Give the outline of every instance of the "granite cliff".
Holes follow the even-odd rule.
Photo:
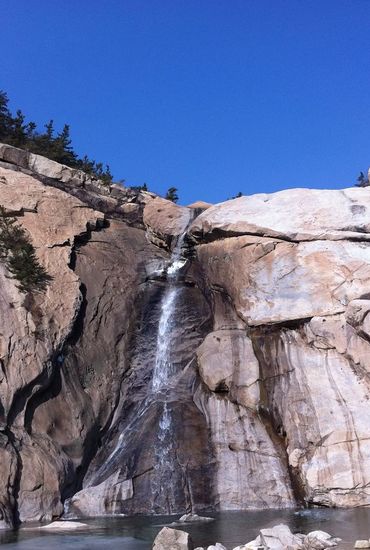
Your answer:
[[[0,527],[10,527],[26,521],[43,521],[65,514],[82,516],[112,513],[160,513],[228,509],[292,507],[298,504],[329,506],[370,506],[370,412],[368,375],[370,368],[370,188],[327,191],[300,189],[243,197],[203,209],[179,207],[150,193],[105,186],[83,173],[12,147],[0,144],[0,203],[29,233],[40,261],[52,278],[46,291],[23,295],[0,262]],[[158,361],[158,327],[164,326],[172,344],[165,350],[171,367],[168,384],[153,392],[153,370]],[[181,258],[186,258],[172,280],[173,250],[182,234]],[[171,305],[176,296],[173,318],[163,321],[164,305]],[[175,292],[168,295],[169,280]]]

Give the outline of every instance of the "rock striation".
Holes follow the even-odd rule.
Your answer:
[[[117,513],[197,513],[208,510],[290,507],[298,505],[343,506],[370,506],[370,433],[369,429],[370,315],[370,188],[329,191],[298,189],[235,199],[216,205],[182,207],[145,192],[133,192],[116,185],[105,187],[84,174],[10,146],[0,145],[0,203],[28,231],[40,260],[52,278],[46,292],[22,295],[0,261],[0,527],[10,527],[26,521],[52,520],[62,514],[79,517]],[[163,440],[163,402],[149,395],[153,375],[162,300],[166,291],[171,252],[187,224],[182,253],[187,259],[174,286],[179,290],[175,316],[170,326],[173,399],[168,403],[174,436],[167,458],[177,462],[168,482],[158,478],[158,450]]]
[[[199,263],[202,267],[205,285],[212,293],[218,330],[206,338],[198,352],[201,377],[212,393],[221,389],[223,406],[229,401],[228,407],[242,406],[255,411],[256,422],[270,427],[268,437],[260,438],[254,452],[273,435],[279,439],[287,462],[283,468],[289,475],[295,497],[309,504],[332,506],[362,506],[370,503],[368,470],[370,465],[368,360],[369,338],[365,328],[368,311],[370,264],[369,231],[370,189],[349,189],[341,191],[324,191],[297,189],[274,194],[239,198],[210,208],[196,219],[190,229]],[[229,314],[225,321],[218,314],[220,301],[230,304],[239,323],[230,328]],[[236,381],[243,373],[248,394],[239,389]],[[227,339],[233,338],[233,345],[221,343],[219,326]],[[217,343],[207,353],[208,341],[213,337]],[[235,449],[244,456],[248,446]],[[257,471],[265,471],[259,457]],[[247,440],[251,440],[249,423]],[[222,348],[222,353],[217,352],[217,344]]]

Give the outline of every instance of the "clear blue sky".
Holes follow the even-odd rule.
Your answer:
[[[0,87],[9,93],[12,108],[21,107],[30,118],[41,124],[53,117],[57,126],[69,122],[76,151],[109,163],[115,176],[133,185],[145,182],[156,192],[163,193],[170,186],[178,187],[181,203],[189,203],[197,199],[213,202],[220,201],[240,191],[244,193],[269,192],[288,187],[340,188],[351,185],[359,172],[370,166],[370,0],[0,0],[1,25],[0,40]]]

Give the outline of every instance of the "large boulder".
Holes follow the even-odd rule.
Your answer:
[[[143,214],[143,220],[146,227],[149,238],[153,243],[168,249],[174,241],[184,232],[191,218],[192,214],[191,209],[180,206],[171,201],[158,197],[146,202]]]
[[[153,546],[153,550],[193,550],[193,546],[190,535],[184,531],[170,528],[164,527],[158,534],[155,539]]]
[[[97,485],[83,489],[76,493],[66,504],[66,510],[73,515],[77,515],[80,517],[96,517],[108,514],[120,513],[122,502],[133,497],[133,484],[131,479],[120,481],[118,470],[104,481]]]
[[[262,546],[271,550],[285,550],[288,548],[298,550],[303,547],[302,542],[302,536],[293,534],[288,526],[284,524],[280,524],[270,528],[265,528],[260,531],[260,541]]]
[[[369,213],[370,209],[370,188],[350,188],[342,190],[290,189],[271,194],[258,194],[239,198],[211,206],[194,221],[190,229],[191,234],[198,240],[211,240],[221,237],[229,237],[241,235],[267,236],[292,241],[357,239],[361,241],[368,241],[370,237]]]
[[[330,534],[321,530],[318,530],[311,532],[306,535],[303,540],[303,546],[304,550],[326,550],[329,548],[336,547],[341,540],[342,539],[332,537]]]

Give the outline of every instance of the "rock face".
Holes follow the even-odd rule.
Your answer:
[[[25,296],[19,292],[14,281],[9,278],[0,263],[0,465],[0,520],[5,527],[22,521],[49,520],[63,512],[62,500],[78,491],[87,467],[98,446],[101,434],[110,423],[119,399],[122,377],[129,367],[127,359],[131,331],[137,321],[134,305],[148,278],[147,264],[164,262],[163,253],[148,243],[143,230],[128,225],[126,221],[104,219],[104,214],[91,208],[70,194],[41,182],[36,178],[19,171],[0,168],[0,204],[15,215],[30,235],[40,260],[53,278],[46,292]]]
[[[0,145],[0,202],[29,233],[40,261],[53,279],[45,292],[23,295],[0,262],[0,528],[26,521],[50,520],[64,513],[83,517],[111,513],[192,513],[207,510],[290,507],[302,503],[330,506],[370,506],[370,415],[368,374],[370,370],[370,188],[337,191],[297,190],[240,198],[207,208],[194,219],[201,208],[184,208],[148,193],[132,193],[117,186],[106,188],[71,169],[11,147]],[[167,325],[169,382],[159,393],[151,391],[158,349],[163,344],[159,327],[165,321]],[[172,280],[170,254],[190,222],[179,256],[179,279]],[[170,280],[176,297],[176,307],[169,320],[163,304],[171,304]],[[163,458],[171,474],[164,476],[159,464]]]
[[[153,200],[148,202],[145,206],[143,214],[143,220],[147,230],[147,235],[153,243],[166,248],[170,247],[172,242],[183,232],[184,228],[190,220],[191,215],[191,211],[187,208],[182,207],[170,201],[157,197]]]
[[[360,506],[370,504],[369,480],[370,444],[368,423],[369,413],[369,386],[367,376],[370,367],[368,330],[370,258],[368,215],[370,204],[370,189],[349,189],[342,191],[295,190],[238,199],[209,208],[196,219],[190,229],[206,286],[213,294],[216,331],[206,337],[198,352],[200,374],[210,390],[224,392],[218,397],[226,411],[241,405],[253,410],[253,396],[257,420],[281,441],[281,453],[287,457],[286,467],[279,456],[279,464],[289,474],[296,499],[328,506]],[[231,326],[229,310],[223,318],[219,301],[229,304],[239,322]],[[266,471],[259,456],[256,471]],[[244,391],[238,385],[242,371]],[[221,344],[220,327],[226,341]],[[246,429],[249,444],[251,426]],[[227,344],[233,335],[233,345]],[[234,442],[229,435],[229,447]],[[258,442],[269,440],[266,436]]]

